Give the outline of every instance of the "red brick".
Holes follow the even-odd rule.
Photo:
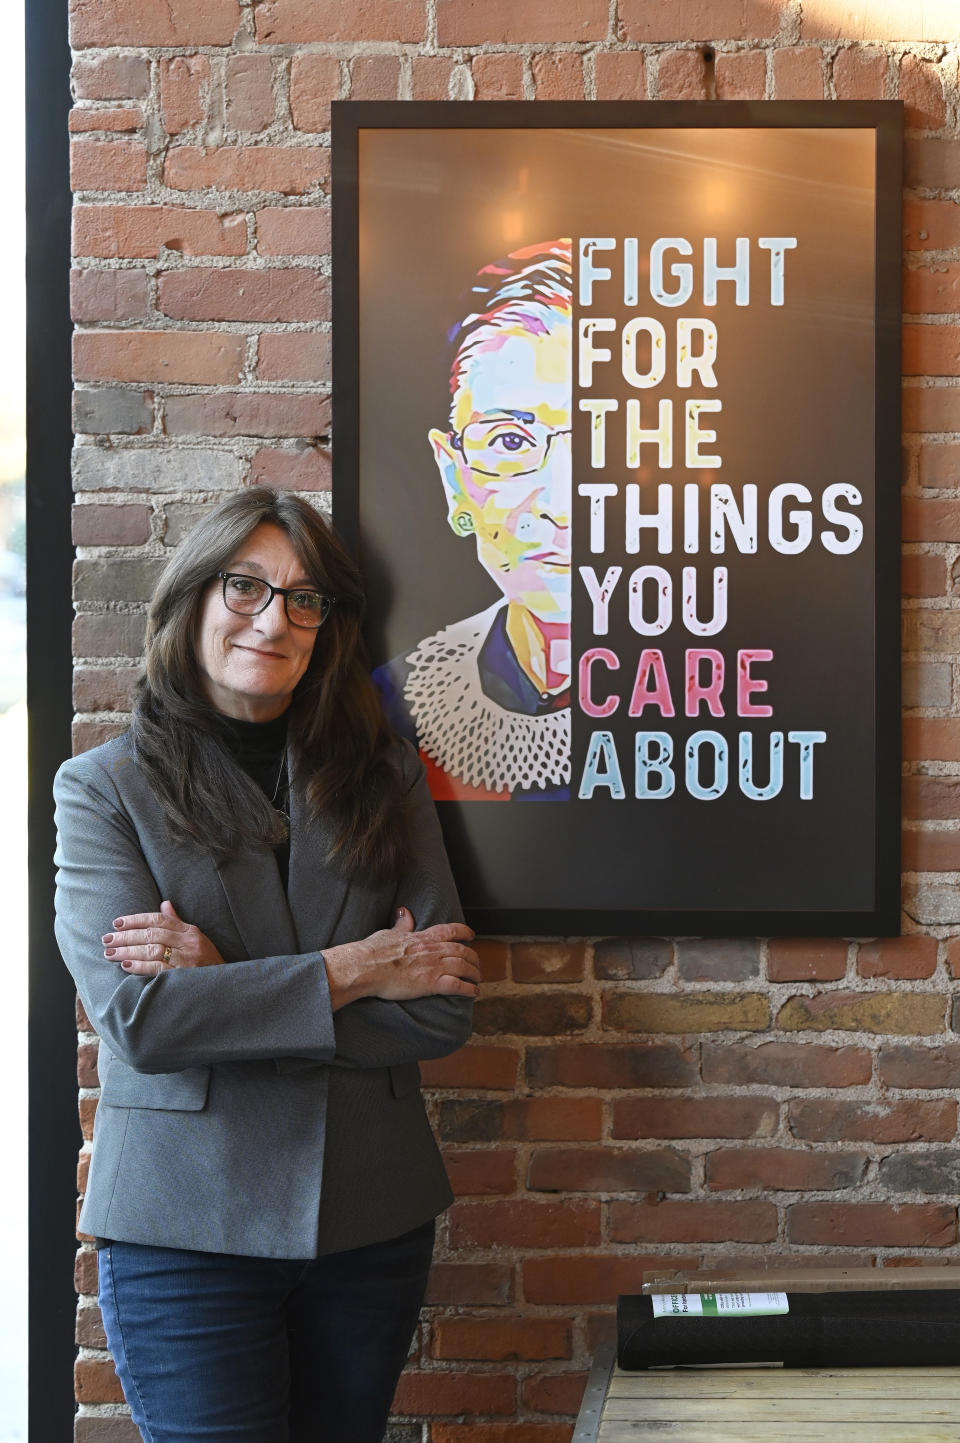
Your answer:
[[[73,701],[76,712],[131,711],[136,683],[140,673],[140,668],[131,667],[118,669],[105,667],[89,668],[79,667],[73,673]]]
[[[948,941],[947,948],[947,961],[948,971],[951,977],[955,979],[960,978],[960,939],[952,938]]]
[[[77,1053],[77,1086],[83,1088],[95,1088],[99,1086],[99,1079],[97,1069],[97,1061],[99,1046],[98,1042],[78,1044]]]
[[[402,1415],[425,1416],[469,1414],[513,1414],[516,1406],[516,1382],[512,1376],[505,1374],[492,1374],[407,1371],[402,1375],[393,1402],[392,1413]]]
[[[952,820],[960,818],[960,777],[924,777],[904,777],[903,798],[904,815],[912,819],[927,820]]]
[[[138,141],[103,141],[86,139],[72,141],[70,145],[70,181],[73,191],[140,191],[146,186],[147,160],[145,145]]]
[[[320,435],[329,430],[330,398],[308,394],[234,394],[221,392],[190,396],[171,396],[165,402],[164,429],[168,435],[253,436],[271,437]]]
[[[83,332],[74,336],[74,373],[78,379],[128,382],[161,381],[190,384],[223,385],[237,382],[244,362],[245,338],[237,334],[133,331]]]
[[[688,1086],[698,1080],[695,1051],[672,1044],[627,1046],[589,1043],[526,1048],[526,1082],[532,1087],[560,1087],[607,1089],[649,1087]]]
[[[783,1005],[777,1015],[777,1026],[784,1030],[823,1031],[837,1029],[897,1035],[926,1035],[942,1032],[944,1023],[944,999],[933,993],[905,992],[850,992],[838,990],[812,996],[795,996]]]
[[[92,1024],[86,1012],[81,998],[77,995],[75,998],[75,1014],[77,1027],[78,1031],[83,1031],[90,1032],[94,1031]]]
[[[474,1423],[458,1424],[434,1423],[431,1428],[431,1443],[570,1443],[571,1429],[569,1425],[531,1422],[510,1422],[506,1423]]]
[[[72,270],[70,278],[71,318],[80,324],[146,318],[148,305],[147,273],[139,270],[106,270],[85,268]]]
[[[150,206],[77,206],[73,214],[73,251],[75,255],[102,258],[128,258],[141,259],[158,257],[162,246],[189,256],[203,255],[236,256],[246,252],[247,240],[245,217],[240,213],[222,216],[212,211],[192,210],[182,207]]]
[[[903,833],[902,867],[905,872],[951,872],[960,870],[960,833],[948,831],[907,831]],[[925,977],[930,972],[908,973]],[[925,939],[933,942],[935,956],[935,939]]]
[[[98,1284],[98,1262],[96,1250],[88,1249],[81,1249],[76,1253],[74,1271],[74,1286],[77,1293],[83,1295],[96,1295]]]
[[[948,376],[960,374],[960,327],[953,324],[906,324],[903,329],[902,370],[904,375],[925,375]],[[960,289],[958,289],[958,304],[960,304]]]
[[[731,40],[771,37],[777,34],[778,18],[776,9],[762,0],[699,0],[621,0],[619,9],[626,39],[643,43],[667,41],[680,41],[713,36]]]
[[[904,432],[932,433],[960,431],[960,388],[948,385],[937,387],[905,387],[902,396],[902,419]]]
[[[164,171],[164,183],[172,188],[181,191],[211,189],[300,195],[313,191],[325,181],[329,173],[329,150],[317,147],[289,147],[268,145],[215,147],[207,149],[184,145],[168,150]]]
[[[531,44],[581,42],[604,39],[608,31],[608,8],[605,0],[529,0],[521,7],[509,0],[437,0],[437,42],[440,47],[485,44],[493,37],[502,43]]]
[[[902,613],[902,631],[903,647],[906,652],[923,653],[946,653],[952,656],[960,647],[960,616],[954,608],[921,609],[912,608]],[[922,749],[917,755],[913,749],[927,745],[933,748],[948,747],[951,743],[950,727],[941,731],[915,726],[923,719],[912,717],[904,719],[902,726],[904,753],[908,760],[925,760],[930,759]],[[960,580],[960,570],[955,562],[951,570],[954,585]],[[948,665],[946,660],[939,665]]]
[[[68,127],[71,133],[100,132],[129,132],[138,130],[143,125],[143,114],[141,106],[109,107],[76,107],[71,110],[68,120]]]
[[[421,1062],[420,1067],[423,1085],[427,1087],[444,1088],[457,1087],[513,1089],[516,1085],[519,1054],[515,1047],[475,1044],[460,1049],[447,1057]]]
[[[822,1202],[802,1202],[788,1208],[788,1236],[791,1243],[837,1246],[904,1246],[945,1247],[957,1242],[957,1209],[946,1205],[922,1204],[883,1205],[879,1204],[841,1204]]]
[[[766,87],[766,54],[762,51],[733,52],[717,54],[715,71],[717,99],[751,100],[764,98]]]
[[[960,146],[953,135],[942,138],[915,138],[909,135],[905,144],[905,183],[909,188],[956,189],[960,183]]]
[[[140,504],[90,505],[75,505],[72,509],[72,538],[75,545],[93,546],[104,545],[139,545],[149,540],[151,511],[148,506]]]
[[[845,1087],[869,1083],[871,1076],[871,1053],[865,1048],[827,1046],[815,1043],[766,1042],[758,1046],[703,1044],[701,1065],[704,1082],[726,1084],[757,1084],[792,1087]]]
[[[862,1180],[869,1160],[866,1154],[826,1152],[813,1153],[806,1149],[767,1148],[721,1149],[707,1157],[707,1182],[712,1190],[741,1189],[766,1189],[805,1192],[853,1187]]]
[[[78,1309],[76,1320],[75,1339],[78,1346],[105,1350],[107,1346],[105,1332],[99,1308],[95,1306]]]
[[[769,1024],[769,999],[762,993],[690,991],[680,995],[627,992],[609,994],[603,998],[603,1025],[608,1028],[641,1033],[670,1033],[689,1034],[726,1030],[765,1030]]]
[[[449,89],[455,63],[447,57],[435,56],[415,56],[412,60],[411,72],[412,88],[412,99],[417,100],[443,100],[449,98]]]
[[[393,100],[397,98],[400,75],[400,65],[398,57],[387,55],[355,57],[350,66],[350,98],[356,100]]]
[[[239,132],[258,133],[269,127],[275,119],[274,66],[272,58],[265,55],[234,55],[227,60],[225,87],[225,114],[228,127]]]
[[[532,67],[536,98],[542,100],[583,99],[584,87],[582,61],[580,56],[569,52],[552,53],[534,56]]]
[[[901,588],[903,596],[919,598],[927,598],[940,596],[946,593],[946,566],[944,557],[934,554],[904,554],[901,559]]]
[[[906,198],[903,207],[904,241],[906,250],[936,250],[960,248],[960,203],[951,200],[919,199]]]
[[[593,1254],[578,1256],[558,1256],[527,1259],[522,1266],[524,1295],[528,1303],[557,1305],[568,1308],[583,1304],[613,1304],[621,1293],[638,1293],[642,1290],[644,1272],[663,1266],[664,1258],[656,1255],[646,1256],[632,1253],[628,1256],[605,1256]],[[699,1259],[695,1252],[691,1255],[671,1255],[669,1263],[672,1268],[683,1269],[697,1266]]]
[[[522,996],[494,997],[481,999],[474,1008],[474,1032],[478,1035],[517,1034],[535,1036],[553,1036],[557,1034],[581,1031],[589,1025],[592,1015],[591,999],[587,996],[544,991]]]
[[[588,1375],[580,1372],[571,1373],[564,1372],[535,1375],[524,1378],[521,1386],[523,1406],[536,1412],[573,1415],[579,1412]]]
[[[690,1186],[689,1160],[670,1149],[657,1150],[604,1147],[535,1149],[528,1167],[527,1188],[533,1191],[605,1193],[612,1192],[687,1192]]]
[[[77,657],[141,656],[145,631],[145,615],[108,612],[103,613],[82,613],[75,617],[73,627],[73,651]]]
[[[921,486],[931,489],[954,489],[960,487],[960,445],[948,443],[930,442],[921,446],[919,452],[919,477]]]
[[[908,1045],[882,1047],[879,1058],[879,1070],[883,1087],[956,1090],[960,1083],[960,1044],[946,1044],[941,1046],[926,1047]],[[956,976],[956,966],[950,966],[951,975]]]
[[[899,79],[898,95],[905,103],[905,119],[907,126],[922,129],[939,130],[944,124],[946,112],[941,75],[936,65],[909,54],[902,58]]]
[[[833,71],[837,97],[842,100],[869,100],[882,98],[888,62],[885,53],[857,47],[851,47],[841,51],[834,60]]]
[[[861,944],[859,949],[858,972],[863,977],[886,977],[902,979],[917,979],[932,976],[937,966],[937,942],[935,938],[917,935],[908,935],[895,938],[883,939]]]
[[[120,1382],[116,1375],[113,1362],[109,1359],[101,1360],[85,1358],[76,1360],[74,1372],[75,1396],[80,1404],[124,1403],[124,1396]]]
[[[516,1152],[512,1149],[495,1150],[490,1148],[474,1149],[445,1149],[443,1154],[445,1167],[454,1193],[457,1197],[500,1195],[514,1193],[516,1186]]]
[[[520,982],[566,982],[581,981],[584,975],[585,955],[585,944],[581,942],[563,942],[558,940],[546,942],[515,942],[512,947],[512,972],[514,980]]]
[[[89,1169],[92,1153],[83,1151],[78,1154],[77,1171],[77,1190],[80,1195],[85,1194],[89,1173]]]
[[[434,1262],[428,1279],[426,1304],[465,1306],[502,1305],[514,1301],[513,1268],[506,1263],[462,1263]]]
[[[418,43],[426,37],[426,15],[423,0],[357,0],[347,7],[336,0],[266,0],[257,5],[255,15],[258,41],[263,44],[386,41],[398,43]]]
[[[256,212],[257,230],[257,250],[263,256],[308,256],[328,254],[330,249],[331,229],[331,214],[329,208],[311,207],[262,208]]]
[[[822,99],[824,94],[821,51],[817,48],[805,47],[776,49],[773,59],[774,91],[778,99]]]
[[[562,1319],[521,1317],[505,1318],[482,1318],[458,1317],[438,1319],[433,1328],[432,1356],[439,1359],[495,1361],[565,1359],[570,1358],[572,1340],[570,1323]]]
[[[951,761],[960,761],[960,721],[932,718],[906,717],[903,722],[904,759]]]
[[[707,71],[701,50],[678,50],[664,53],[660,56],[658,74],[658,94],[660,99],[688,99],[699,100],[707,98]]]
[[[160,102],[162,119],[168,135],[179,134],[203,122],[210,79],[210,64],[206,56],[178,56],[160,62]]]
[[[490,938],[479,937],[474,940],[473,947],[478,954],[484,982],[488,982],[505,980],[507,975],[507,967],[510,955],[510,944],[504,941]]]
[[[619,1138],[688,1138],[769,1136],[776,1131],[779,1109],[777,1100],[742,1096],[723,1098],[700,1096],[685,1098],[648,1097],[617,1100],[613,1105],[612,1136]]]
[[[239,0],[204,0],[201,6],[194,0],[70,0],[70,37],[72,48],[134,46],[229,45],[241,23]]]
[[[291,64],[290,83],[290,102],[293,125],[298,130],[312,133],[327,131],[330,126],[330,101],[341,96],[341,73],[339,60],[333,56],[306,54],[295,56]]]
[[[939,40],[954,42],[956,34],[956,11],[952,0],[859,0],[855,3],[842,3],[838,0],[804,0],[802,15],[802,38],[845,39],[867,39],[876,42],[892,41],[931,42]]]
[[[515,99],[523,98],[523,57],[514,53],[494,54],[486,53],[474,57],[471,66],[477,100]]]
[[[329,280],[308,267],[280,268],[256,271],[192,267],[162,274],[158,287],[158,306],[163,314],[179,320],[265,321],[270,322],[328,320],[330,315]]]
[[[548,1203],[521,1199],[475,1203],[455,1203],[448,1214],[450,1247],[454,1249],[515,1247],[527,1250],[560,1247],[587,1247],[600,1243],[601,1207],[599,1202],[576,1202]]]
[[[960,265],[938,262],[931,266],[906,269],[903,276],[903,308],[907,314],[953,313],[960,309]],[[931,332],[933,340],[928,343],[928,350],[934,351],[934,342],[941,333],[939,328]],[[948,338],[954,327],[944,327],[942,334]],[[911,338],[917,328],[911,328]]]
[[[602,1103],[598,1097],[573,1098],[567,1097],[516,1098],[503,1101],[487,1098],[467,1098],[442,1101],[439,1106],[440,1133],[446,1141],[494,1141],[504,1139],[558,1141],[592,1141],[600,1138],[602,1125]]]
[[[624,51],[600,52],[595,55],[594,68],[597,99],[644,99],[648,95],[645,69],[645,58],[642,52]]]
[[[768,1201],[704,1202],[686,1201],[661,1201],[613,1202],[610,1206],[610,1239],[615,1242],[672,1242],[691,1243],[770,1242],[777,1237],[777,1207]]]
[[[150,63],[139,55],[123,55],[109,53],[99,56],[77,56],[70,73],[74,94],[79,99],[97,100],[142,99],[148,97],[150,86]]]
[[[789,1127],[795,1137],[815,1141],[866,1141],[886,1144],[923,1141],[943,1142],[954,1139],[957,1122],[957,1102],[946,1099],[877,1103],[851,1102],[819,1098],[789,1102]]]
[[[800,980],[838,980],[845,975],[848,947],[843,939],[819,939],[789,938],[770,940],[767,969],[768,979],[773,982]]]
[[[331,489],[331,465],[329,449],[322,446],[307,445],[288,449],[263,448],[256,453],[251,464],[251,483],[304,492],[315,491],[327,491]]]
[[[76,756],[115,737],[126,729],[123,722],[111,722],[74,720],[72,727],[72,754]]]

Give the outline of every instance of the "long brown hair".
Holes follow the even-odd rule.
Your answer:
[[[294,692],[289,713],[288,736],[293,784],[314,814],[323,813],[333,827],[331,854],[348,870],[363,866],[375,873],[394,867],[405,845],[404,786],[397,762],[397,750],[369,673],[361,635],[363,595],[357,568],[323,518],[301,498],[263,486],[233,494],[200,521],[175,551],[156,588],[148,615],[145,667],[133,713],[132,729],[138,760],[163,807],[174,835],[197,839],[223,858],[252,843],[276,844],[285,836],[285,821],[234,760],[226,744],[230,723],[208,703],[203,689],[195,650],[200,610],[211,583],[257,526],[267,522],[283,529],[316,588],[336,600],[318,635],[308,666]]]

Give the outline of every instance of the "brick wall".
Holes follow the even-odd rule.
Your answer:
[[[612,1301],[654,1263],[694,1264],[728,1256],[912,1266],[958,1258],[960,1022],[952,1000],[960,969],[960,617],[955,602],[960,575],[960,44],[955,0],[786,0],[351,0],[70,0],[73,47],[74,317],[76,324],[76,747],[83,749],[121,728],[136,672],[146,599],[167,553],[202,509],[231,489],[259,479],[314,495],[329,491],[329,101],[333,98],[903,98],[908,112],[904,304],[905,936],[889,941],[485,941],[486,982],[475,1041],[459,1055],[424,1068],[458,1199],[443,1226],[428,1310],[398,1396],[392,1443],[567,1443],[593,1346],[610,1332]],[[79,1441],[133,1443],[94,1304],[96,1256],[84,1242],[77,1257]],[[78,1077],[84,1138],[96,1107],[96,1040],[81,1014]]]

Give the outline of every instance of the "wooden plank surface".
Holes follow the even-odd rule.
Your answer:
[[[639,1373],[615,1373],[610,1382],[607,1394],[608,1402],[656,1397],[667,1398],[713,1398],[755,1396],[789,1398],[849,1398],[885,1400],[913,1397],[960,1401],[960,1370],[827,1370],[746,1369],[706,1371],[682,1370]]]
[[[905,1423],[881,1423],[836,1425],[826,1431],[822,1422],[778,1424],[742,1422],[732,1425],[720,1422],[698,1423],[652,1421],[648,1422],[609,1422],[602,1420],[596,1443],[646,1443],[646,1439],[659,1443],[671,1440],[675,1443],[960,1443],[960,1424],[945,1426]]]

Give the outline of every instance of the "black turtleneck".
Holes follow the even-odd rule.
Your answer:
[[[284,713],[277,718],[264,722],[256,722],[224,717],[228,727],[227,745],[238,764],[260,788],[272,805],[282,812],[288,813],[289,786],[286,759],[286,747],[288,714]],[[273,847],[278,867],[285,890],[288,882],[289,860],[289,839]]]

